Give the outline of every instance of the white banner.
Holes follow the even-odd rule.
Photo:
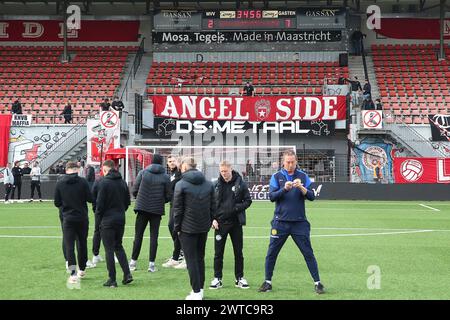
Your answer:
[[[100,119],[87,119],[87,164],[100,165],[105,156],[105,155],[108,150],[115,149],[120,147],[120,121],[118,112],[112,111],[100,112]]]
[[[31,126],[32,122],[32,115],[30,114],[13,114],[11,122],[11,126]]]

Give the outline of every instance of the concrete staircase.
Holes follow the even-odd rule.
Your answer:
[[[363,87],[365,78],[364,68],[363,63],[362,56],[349,56],[349,71],[350,79],[353,80],[354,76],[357,76]],[[369,81],[371,85],[372,89],[372,99],[374,100],[380,97],[378,84],[377,83],[375,71],[372,57],[369,54],[366,58],[366,62],[368,71]]]

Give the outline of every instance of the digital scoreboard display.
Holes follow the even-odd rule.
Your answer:
[[[296,29],[297,25],[296,14],[296,10],[235,10],[229,11],[207,11],[203,12],[202,23],[202,30],[259,30],[288,29]]]

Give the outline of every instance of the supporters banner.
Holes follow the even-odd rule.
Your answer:
[[[0,167],[5,167],[8,161],[8,155],[9,139],[10,133],[11,119],[12,115],[0,115]]]
[[[200,134],[208,132],[229,134],[262,133],[272,132],[281,134],[286,133],[291,133],[320,136],[331,136],[335,134],[335,121],[298,121],[276,122],[258,122],[236,121],[218,121],[196,120],[182,120],[157,117],[154,120],[154,127],[156,135],[161,139],[172,139],[172,135],[183,134]]]
[[[450,183],[450,158],[414,158],[400,157],[398,158],[394,158],[394,169],[395,183]]]
[[[101,113],[102,116],[97,119],[88,119],[87,122],[87,164],[98,165],[104,160],[106,152],[112,149],[120,148],[120,120],[111,122],[111,119],[108,119],[108,115],[115,114],[118,120],[118,112],[107,111]]]
[[[12,118],[11,126],[31,126],[32,122],[32,115],[30,114],[14,114]]]
[[[170,96],[153,96],[152,100],[154,107],[154,112],[155,116],[178,119],[199,120],[224,120],[262,122],[299,121],[334,120],[346,120],[346,96],[267,96],[247,97],[225,96],[221,97],[213,96]]]
[[[373,183],[393,183],[394,181],[392,174],[392,155],[393,145],[384,141],[384,140],[376,138],[367,138],[362,140],[359,145],[353,148],[352,163],[352,175],[356,175],[352,178],[352,182]]]
[[[134,42],[138,40],[139,28],[139,21],[124,21],[102,20],[81,20],[79,29],[68,30],[68,37],[69,41],[95,41]],[[29,41],[33,42],[40,41],[53,42],[57,41],[60,42],[63,38],[63,22],[58,20],[0,20],[0,41]]]
[[[445,115],[437,114],[435,115],[428,115],[428,117],[431,129],[432,137],[432,141],[450,141],[450,115]]]
[[[405,18],[382,18],[380,23],[381,29],[373,29],[378,33],[385,37],[397,39],[433,39],[438,40],[440,37],[440,19]],[[450,19],[446,19],[444,22],[444,39],[450,39]]]

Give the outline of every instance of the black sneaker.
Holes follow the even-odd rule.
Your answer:
[[[323,285],[319,282],[319,283],[315,285],[315,292],[318,294],[323,294],[325,293],[325,289]]]
[[[103,286],[113,288],[117,288],[118,284],[117,286],[117,282],[110,279],[108,279],[107,282],[104,283]]]
[[[269,283],[265,281],[264,281],[260,288],[259,288],[258,292],[270,292],[272,289],[272,285]]]
[[[125,275],[123,279],[122,284],[126,285],[130,283],[134,280],[131,274],[127,274],[129,275]]]
[[[209,289],[218,289],[222,288],[223,284],[221,279],[217,278],[214,278],[211,282],[210,287],[209,285]]]

